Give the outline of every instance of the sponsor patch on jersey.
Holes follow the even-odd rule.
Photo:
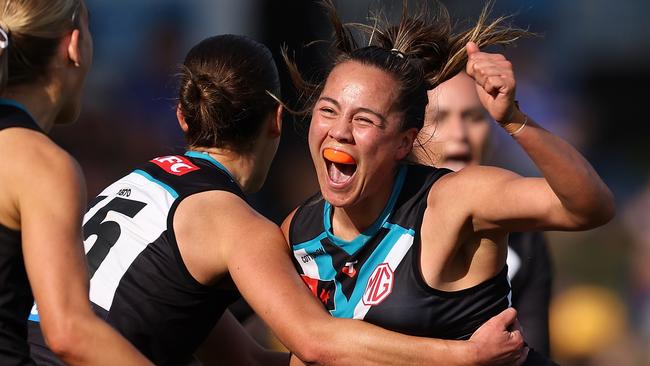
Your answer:
[[[380,263],[375,269],[369,278],[367,286],[363,296],[362,300],[365,305],[372,306],[378,305],[388,297],[393,290],[394,274],[388,263]]]
[[[308,252],[307,254],[302,256],[301,259],[303,263],[308,263],[313,260],[318,256],[326,254],[324,249],[322,248],[318,248],[318,249],[312,252]]]
[[[325,281],[309,277],[305,275],[301,275],[301,278],[311,291],[325,306],[328,311],[335,309],[334,297],[335,291],[335,281],[331,280]]]
[[[342,268],[341,272],[352,278],[357,274],[357,270],[354,266],[358,263],[358,259],[354,261],[350,261],[345,263],[344,267]]]
[[[154,163],[164,170],[169,173],[177,176],[181,176],[190,172],[201,169],[184,157],[175,155],[171,156],[160,157],[150,160],[150,162]]]

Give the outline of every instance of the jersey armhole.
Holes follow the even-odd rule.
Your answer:
[[[295,229],[296,231],[296,221],[299,216],[303,214],[304,210],[311,209],[316,205],[320,204],[325,199],[321,196],[320,191],[306,200],[296,208],[293,216],[289,225],[287,241],[290,248],[294,247],[292,243],[296,240]]]
[[[293,247],[293,240],[295,236],[294,233],[295,228],[296,224],[296,220],[298,217],[302,212],[305,206],[303,204],[296,208],[289,224],[289,226],[287,234],[287,242],[290,249],[294,248]]]
[[[443,296],[447,295],[453,297],[458,291],[450,292],[439,290],[430,286],[424,278],[421,259],[422,241],[421,235],[424,215],[425,212],[428,207],[428,198],[430,191],[441,177],[453,171],[445,168],[439,168],[432,174],[430,186],[426,191],[425,197],[420,202],[418,209],[416,225],[417,230],[416,233],[413,248],[414,252],[412,256],[412,266],[413,276],[420,288],[426,292],[434,295]]]
[[[197,191],[180,196],[176,199],[170,208],[167,220],[167,233],[168,239],[180,270],[191,283],[201,289],[211,289],[219,286],[222,281],[221,280],[212,285],[206,285],[200,282],[195,278],[193,276],[187,267],[182,257],[175,234],[173,223],[175,214],[179,204],[185,199],[196,194],[209,191],[225,191],[237,195],[236,192],[232,192],[228,190],[220,190],[209,188]],[[229,273],[227,273],[228,277]]]

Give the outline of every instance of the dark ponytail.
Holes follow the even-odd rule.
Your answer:
[[[270,51],[263,45],[247,37],[234,35],[222,35],[209,38],[201,42],[190,50],[181,68],[179,92],[179,105],[188,126],[186,137],[188,144],[193,147],[211,147],[226,148],[245,153],[252,145],[259,132],[264,120],[278,105],[280,86],[278,72]]]

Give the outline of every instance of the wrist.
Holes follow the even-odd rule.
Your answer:
[[[511,135],[514,135],[518,133],[524,128],[528,121],[528,117],[519,109],[518,104],[515,104],[515,108],[508,118],[497,122],[503,129]]]
[[[458,365],[482,365],[482,361],[479,356],[480,352],[479,347],[476,343],[471,341],[472,340],[462,341],[462,346],[458,350],[457,355],[459,355],[458,361],[459,361]]]

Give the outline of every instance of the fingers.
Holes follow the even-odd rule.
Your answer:
[[[523,328],[521,324],[518,319],[519,318],[515,318],[514,322],[511,325],[511,330],[513,331],[517,330],[523,333]]]
[[[479,47],[473,42],[468,42],[466,45],[466,50],[469,56],[477,53],[480,52]]]
[[[514,86],[514,76],[511,65],[508,61],[483,61],[479,60],[468,64],[468,67],[471,67],[472,76],[478,84],[482,86],[485,91],[490,94],[500,93],[507,94]]]
[[[510,343],[511,341],[515,346],[520,345],[520,346],[524,346],[525,341],[522,332],[518,329],[516,330],[510,331],[508,335],[510,339]]]
[[[497,323],[504,331],[516,320],[517,312],[514,308],[511,307],[504,310],[489,320],[489,321],[493,321]]]
[[[477,78],[485,79],[486,77],[493,76],[501,76],[505,78],[513,77],[513,73],[512,64],[501,54],[494,54],[481,52],[474,42],[468,42],[466,48],[468,55],[468,59],[466,67],[466,73],[470,76],[478,80]]]
[[[514,313],[514,318],[511,319],[510,322],[506,324],[506,329],[511,342],[516,345],[520,345],[520,347],[524,347],[525,341],[523,333],[523,329],[516,315],[516,311],[513,307],[508,309],[513,309]]]

